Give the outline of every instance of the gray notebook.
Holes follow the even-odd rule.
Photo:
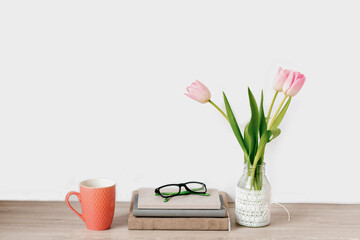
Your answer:
[[[221,208],[219,209],[139,209],[138,206],[138,195],[137,193],[134,197],[133,214],[134,216],[139,217],[217,217],[221,218],[226,217],[226,210],[225,208],[223,199],[221,195],[219,195],[220,200],[221,204]]]

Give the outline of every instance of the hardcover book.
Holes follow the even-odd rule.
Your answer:
[[[137,217],[225,217],[226,215],[226,210],[225,208],[223,199],[221,195],[219,195],[220,200],[221,204],[221,208],[219,209],[142,209],[138,208],[138,194],[136,194],[134,200],[133,215]]]

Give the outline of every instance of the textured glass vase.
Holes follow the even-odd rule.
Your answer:
[[[236,189],[236,199],[235,203],[236,221],[238,224],[249,227],[262,227],[268,225],[270,222],[270,213],[271,191],[270,183],[268,181],[265,174],[265,163],[261,164],[263,165],[257,166],[255,170],[250,166],[249,167],[246,163],[244,169],[243,174],[239,180]],[[252,173],[253,169],[254,171],[254,180],[252,180]]]

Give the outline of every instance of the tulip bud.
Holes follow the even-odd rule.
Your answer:
[[[294,97],[301,89],[306,79],[304,75],[299,72],[290,71],[290,73],[283,86],[283,91],[286,96]]]
[[[289,75],[290,71],[285,69],[282,69],[280,66],[279,68],[273,84],[274,89],[278,92],[282,92],[283,90],[283,86],[285,82]]]
[[[199,81],[197,80],[194,82],[188,87],[185,89],[189,92],[184,94],[186,95],[194,100],[195,100],[201,103],[205,103],[209,101],[211,97],[211,94],[207,87],[202,83]]]

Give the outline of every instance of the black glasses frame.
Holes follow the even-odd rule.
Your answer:
[[[193,181],[191,181],[189,182],[177,184],[170,184],[164,185],[155,189],[155,193],[164,198],[169,198],[180,195],[197,194],[204,194],[207,192],[207,188],[205,184],[201,182]],[[177,187],[178,187],[178,192],[176,193],[175,191],[173,194],[169,195],[163,195],[160,190],[161,188],[168,187],[172,187],[170,186]],[[203,186],[204,190],[202,191],[194,191],[190,189],[187,185],[192,183],[199,184]],[[183,187],[186,189],[187,193],[181,193],[181,188]]]

